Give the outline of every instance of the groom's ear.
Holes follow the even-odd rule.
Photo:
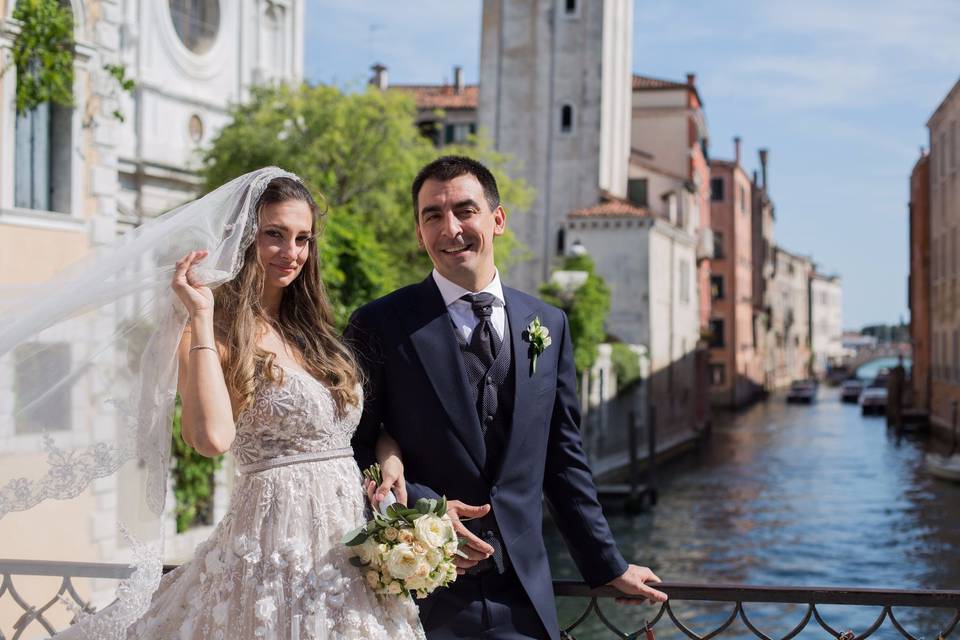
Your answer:
[[[495,222],[494,235],[499,236],[504,234],[506,230],[506,222],[507,214],[502,205],[499,205],[493,213],[495,217]]]
[[[419,215],[415,224],[415,231],[419,249],[425,249],[425,245],[423,239],[419,222]]]

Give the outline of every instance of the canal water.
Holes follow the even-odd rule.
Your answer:
[[[620,548],[630,561],[651,567],[665,581],[772,586],[810,586],[915,589],[960,589],[960,485],[934,479],[923,468],[924,452],[944,445],[910,437],[899,440],[881,417],[862,417],[856,404],[841,404],[837,391],[821,386],[818,399],[813,405],[789,405],[778,395],[743,412],[715,419],[714,433],[701,449],[659,470],[659,502],[652,511],[633,518],[612,513],[608,517]],[[766,635],[783,637],[803,616],[807,607],[746,604],[747,615]],[[674,612],[700,634],[718,626],[732,610],[732,605],[677,603]],[[864,631],[881,612],[875,608],[826,606],[819,609],[833,628]],[[896,616],[910,630],[929,638],[952,617],[952,611],[895,609]],[[581,579],[555,527],[548,525],[545,530],[555,578]],[[634,631],[656,611],[650,606],[619,605],[609,600],[602,607],[623,630]],[[564,598],[557,601],[562,625],[574,621],[586,602]],[[594,617],[573,633],[578,640],[612,637]],[[684,638],[665,618],[656,627],[657,638]],[[753,637],[739,620],[722,637]],[[813,620],[800,638],[826,637]],[[887,638],[897,636],[888,620],[874,637]]]

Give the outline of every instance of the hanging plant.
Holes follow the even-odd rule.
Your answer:
[[[18,0],[12,17],[19,22],[20,30],[13,44],[13,63],[17,71],[16,108],[18,114],[25,113],[48,101],[64,106],[73,106],[74,25],[72,12],[69,7],[61,6],[57,0]]]
[[[120,90],[132,95],[136,87],[135,82],[126,76],[126,66],[121,64],[107,64],[102,67],[116,82]],[[111,114],[121,123],[125,121],[125,116],[121,110],[115,109]],[[113,95],[116,96],[116,90]]]

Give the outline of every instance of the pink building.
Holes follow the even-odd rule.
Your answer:
[[[753,324],[752,197],[752,183],[741,165],[741,147],[739,138],[735,138],[735,156],[733,161],[715,160],[710,161],[711,177],[711,220],[714,233],[714,249],[710,287],[711,297],[709,378],[711,403],[717,406],[738,407],[754,399],[762,387],[762,369],[757,354]]]
[[[694,74],[687,74],[685,83],[636,75],[632,79],[631,147],[628,180],[628,197],[635,205],[648,208],[691,234],[696,242],[696,286],[698,325],[702,333],[708,329],[711,313],[710,276],[713,251],[710,200],[710,169],[707,156],[709,132]],[[689,345],[689,353],[684,355],[694,361],[696,422],[703,425],[709,418],[709,399],[707,373],[708,356],[705,345],[699,342]]]

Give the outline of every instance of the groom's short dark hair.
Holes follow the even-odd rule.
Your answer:
[[[423,167],[413,181],[412,192],[415,220],[419,223],[419,210],[418,195],[423,185],[429,178],[445,182],[464,175],[473,175],[479,182],[483,190],[485,198],[491,210],[495,210],[500,204],[500,196],[496,181],[492,173],[481,163],[469,157],[449,155],[440,157]]]

